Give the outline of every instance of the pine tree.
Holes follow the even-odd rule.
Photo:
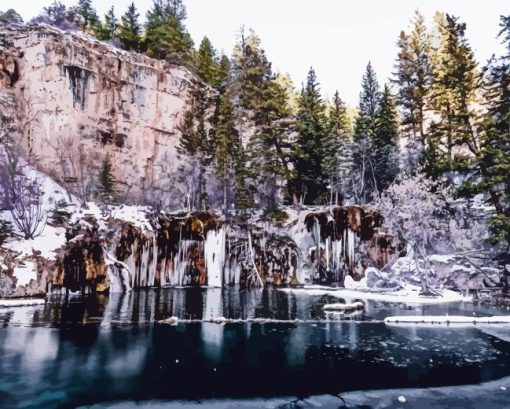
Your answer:
[[[510,16],[501,16],[500,26],[501,30],[499,35],[502,39],[505,46],[505,54],[499,58],[490,62],[488,69],[487,87],[488,91],[488,111],[489,119],[486,124],[487,132],[487,137],[483,144],[479,162],[481,181],[477,189],[489,192],[491,201],[496,210],[496,216],[491,220],[492,241],[506,244],[507,256],[508,261],[510,250]]]
[[[262,93],[269,76],[270,70],[270,64],[260,46],[260,40],[256,34],[251,30],[247,37],[242,29],[239,41],[234,48],[232,69],[233,79],[233,90],[237,104],[241,109],[245,110],[248,117],[252,116],[262,101]]]
[[[116,182],[112,170],[112,165],[109,154],[107,154],[104,159],[102,163],[101,169],[99,175],[99,180],[101,196],[105,202],[110,202],[114,199],[115,191],[115,184]]]
[[[356,200],[362,203],[369,201],[377,192],[377,185],[375,177],[375,167],[373,147],[373,140],[375,133],[376,123],[376,119],[380,104],[381,94],[375,71],[369,61],[362,82],[362,89],[360,96],[358,111],[358,115],[356,119],[354,137],[353,162],[353,179],[352,190]]]
[[[125,14],[121,18],[121,22],[119,28],[119,39],[124,49],[129,50],[140,51],[141,33],[141,27],[139,21],[139,14],[133,1],[129,6]]]
[[[193,48],[193,42],[184,24],[186,17],[186,9],[181,0],[154,0],[152,9],[147,12],[145,36],[144,46],[148,55],[155,58],[176,60],[180,62],[186,62],[191,59],[191,52]]]
[[[215,131],[216,141],[216,148],[214,162],[216,174],[223,186],[223,203],[224,211],[228,210],[228,199],[231,194],[230,190],[236,185],[235,182],[236,170],[238,163],[237,159],[242,148],[238,132],[235,124],[234,107],[229,94],[225,93],[221,98],[219,109],[219,113]]]
[[[225,54],[221,54],[220,61],[218,66],[217,79],[217,85],[220,91],[220,93],[224,93],[228,84],[227,84],[231,67],[230,59]]]
[[[99,29],[100,21],[96,11],[92,4],[92,0],[78,0],[77,11],[78,15],[82,16],[83,22],[82,27],[83,31],[90,31],[94,32]]]
[[[0,24],[4,23],[7,24],[21,24],[23,23],[23,19],[20,14],[15,11],[15,10],[11,8],[4,12],[0,12]]]
[[[417,11],[414,18],[412,31],[409,35],[402,31],[398,41],[399,52],[395,66],[396,70],[394,83],[398,86],[397,101],[401,109],[401,121],[404,131],[408,133],[409,142],[407,147],[408,153],[408,169],[413,172],[418,166],[424,152],[426,143],[425,126],[425,118],[426,106],[430,85],[430,67],[429,63],[431,46],[430,39],[425,26],[423,16]]]
[[[242,156],[247,159],[246,173],[248,177],[244,179],[248,183],[244,192],[247,203],[249,194],[256,192],[260,207],[266,212],[271,212],[276,208],[284,195],[283,190],[289,174],[290,162],[290,150],[288,140],[289,119],[290,113],[288,107],[286,91],[277,83],[271,69],[271,65],[260,45],[260,41],[252,30],[247,37],[242,29],[234,51],[232,66],[232,91],[236,105],[236,118],[240,132],[241,140],[246,149]],[[243,133],[245,129],[252,131],[246,137]]]
[[[72,213],[68,209],[70,205],[64,200],[59,200],[55,205],[51,213],[51,219],[54,224],[59,225],[65,225],[71,219]]]
[[[196,187],[195,193],[197,197],[192,201],[198,204],[198,208],[202,209],[207,200],[206,179],[206,174],[208,167],[212,162],[215,149],[215,140],[214,129],[211,128],[212,122],[211,113],[209,108],[213,103],[212,99],[205,85],[200,81],[196,80],[192,80],[190,87],[188,102],[189,109],[184,114],[183,119],[179,127],[180,135],[177,150],[180,155],[184,155],[196,161],[198,166],[198,173],[197,180],[193,183]]]
[[[248,146],[252,175],[258,186],[259,205],[268,214],[278,209],[281,188],[291,176],[290,167],[291,155],[289,139],[290,122],[290,110],[286,90],[282,88],[280,84],[276,82],[269,69],[262,91],[260,104],[254,116],[255,132]]]
[[[473,53],[465,37],[466,24],[458,22],[458,18],[447,15],[437,14],[436,19],[439,36],[439,46],[432,51],[431,62],[432,82],[430,94],[430,104],[439,120],[433,121],[427,149],[426,164],[428,173],[435,176],[446,170],[458,170],[465,166],[466,156],[461,150],[466,149],[474,155],[478,155],[480,148],[478,130],[478,117],[473,107],[477,99],[477,92],[479,88],[480,79]]]
[[[326,132],[323,137],[322,146],[324,152],[324,156],[322,164],[324,174],[330,187],[331,193],[334,197],[334,203],[339,203],[339,194],[340,196],[340,203],[347,195],[350,182],[352,167],[352,136],[351,129],[344,102],[340,98],[338,91],[336,91],[333,100],[333,104],[329,109]]]
[[[385,85],[381,98],[379,109],[376,116],[374,137],[372,143],[374,169],[378,192],[384,192],[395,179],[399,171],[398,154],[399,147],[398,116],[395,98],[391,93],[389,87]]]
[[[306,83],[301,92],[297,117],[297,125],[298,135],[295,150],[295,160],[296,176],[291,185],[295,197],[307,203],[318,203],[327,201],[327,191],[325,178],[322,172],[322,165],[323,155],[322,140],[325,133],[325,106],[320,95],[320,91],[315,72],[312,67],[310,68]]]
[[[200,45],[198,51],[195,55],[194,62],[197,73],[201,79],[211,85],[218,86],[220,81],[220,69],[216,52],[207,36],[204,36]]]
[[[97,33],[98,39],[104,41],[112,40],[118,38],[119,23],[114,11],[114,7],[112,6],[104,17],[104,21],[101,26]]]

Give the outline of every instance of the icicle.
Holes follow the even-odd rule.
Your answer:
[[[149,283],[150,287],[155,285],[155,281],[157,265],[157,260],[158,250],[157,246],[156,233],[152,231],[151,240],[150,250],[152,253],[152,258],[149,264],[148,263]]]
[[[252,233],[248,232],[248,237],[249,253],[251,261],[253,266],[253,270],[256,276],[258,282],[253,284],[257,286],[263,287],[263,282],[261,277],[257,269],[255,261],[254,252],[252,242],[251,234]]]
[[[353,231],[349,228],[347,232],[347,241],[348,239],[347,248],[347,262],[350,268],[354,263],[355,247],[355,241],[356,235],[355,237],[355,232]]]
[[[132,288],[131,283],[133,274],[129,267],[124,263],[111,256],[106,246],[103,246],[103,252],[105,263],[107,267],[108,271],[108,275],[111,283],[110,286],[110,293],[120,293],[126,291],[130,291]]]
[[[222,287],[223,281],[223,270],[225,263],[225,230],[222,226],[219,230],[211,230],[207,232],[204,244],[204,256],[207,275],[207,285],[211,287]]]
[[[326,267],[326,271],[330,271],[330,252],[331,238],[329,237],[327,237],[325,243],[325,251]]]

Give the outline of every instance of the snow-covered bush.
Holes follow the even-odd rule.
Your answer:
[[[487,227],[483,220],[473,217],[468,205],[459,206],[454,200],[452,188],[443,182],[427,178],[422,172],[415,175],[402,179],[392,185],[375,201],[374,206],[385,217],[384,227],[387,232],[396,236],[407,244],[410,256],[422,262],[415,265],[423,267],[422,276],[426,288],[426,274],[429,269],[427,255],[435,253],[454,253],[471,250],[482,247],[487,236]]]

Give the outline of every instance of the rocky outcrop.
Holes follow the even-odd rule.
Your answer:
[[[367,265],[377,265],[378,259],[369,260],[367,248],[379,245],[375,238],[382,219],[378,214],[358,206],[347,206],[317,211],[313,209],[305,210],[283,209],[277,218],[252,219],[242,222],[227,222],[221,215],[210,211],[204,212],[161,214],[156,217],[148,213],[145,221],[134,222],[108,216],[102,219],[87,216],[80,219],[67,230],[68,243],[59,251],[56,273],[52,281],[53,287],[88,292],[109,290],[117,292],[137,288],[174,285],[208,286],[270,284],[280,285],[313,283],[342,284],[346,275],[361,276]]]
[[[23,134],[25,145],[30,138],[42,171],[53,176],[76,192],[84,189],[90,178],[95,177],[107,152],[115,164],[114,171],[121,191],[134,199],[151,190],[165,189],[158,183],[162,178],[163,169],[176,168],[177,127],[186,106],[188,86],[193,76],[186,68],[138,54],[123,51],[81,33],[65,32],[46,25],[22,26],[0,26],[0,95],[13,97],[17,104],[13,109],[19,122],[24,124]]]

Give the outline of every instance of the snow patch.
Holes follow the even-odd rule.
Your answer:
[[[31,256],[35,253],[40,253],[41,256],[49,260],[54,260],[56,257],[56,251],[60,249],[66,242],[65,233],[65,228],[55,227],[47,225],[43,232],[38,236],[33,239],[26,240],[21,238],[12,238],[4,243],[3,247],[16,253],[22,258]]]
[[[14,276],[17,280],[17,286],[24,286],[30,283],[31,280],[37,280],[37,268],[35,263],[29,261],[25,261],[23,265],[19,265],[14,268],[13,273]]]
[[[318,289],[314,288],[310,289],[305,288],[299,289],[286,288],[278,290],[283,291],[312,295],[329,295],[337,298],[348,299],[357,299],[377,301],[392,303],[417,304],[421,305],[434,304],[438,304],[454,302],[468,302],[472,301],[472,297],[463,296],[462,294],[449,290],[442,290],[441,296],[420,296],[421,288],[417,286],[406,284],[403,289],[389,292],[373,292],[351,289],[336,289],[332,288],[328,290],[324,289]]]

